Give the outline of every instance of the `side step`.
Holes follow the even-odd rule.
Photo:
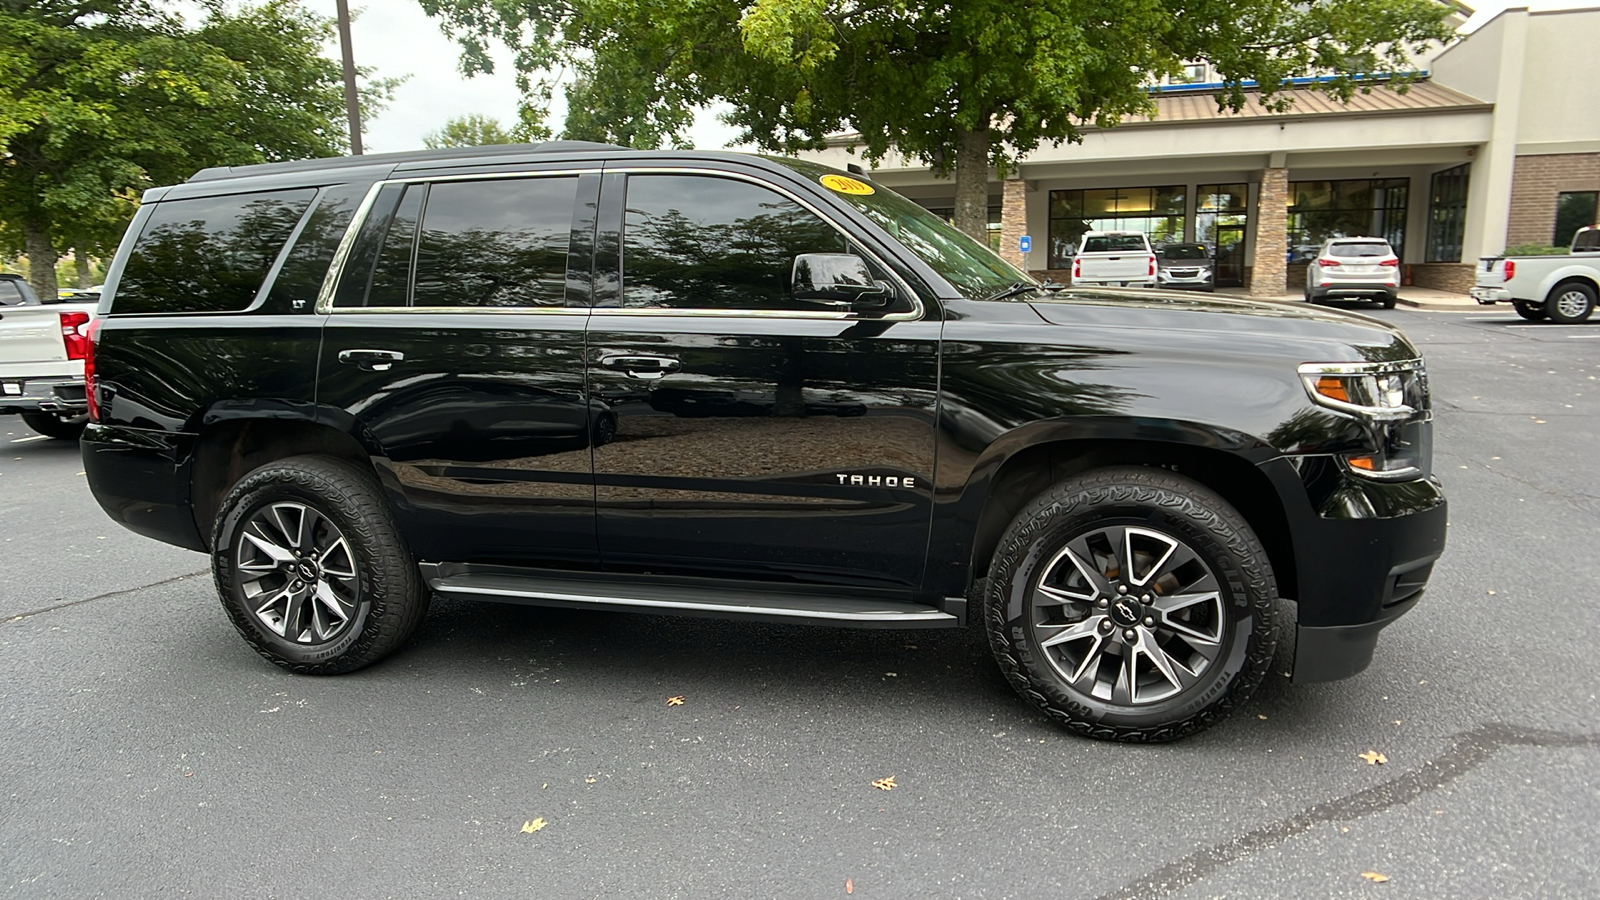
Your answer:
[[[544,606],[601,609],[863,628],[939,628],[960,626],[961,618],[927,604],[854,594],[845,589],[773,585],[757,582],[729,582],[662,576],[606,575],[523,570],[514,568],[451,563],[422,563],[423,577],[436,593],[451,597]]]

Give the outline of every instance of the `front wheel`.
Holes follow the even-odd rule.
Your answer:
[[[1562,324],[1576,324],[1587,320],[1595,308],[1596,302],[1596,291],[1588,285],[1578,282],[1570,282],[1557,286],[1551,293],[1545,305],[1548,314],[1551,321]]]
[[[1011,523],[992,562],[985,603],[985,620],[991,647],[1006,677],[1022,696],[1064,726],[1092,738],[1128,741],[1169,741],[1210,726],[1250,695],[1269,668],[1277,642],[1272,610],[1278,592],[1266,553],[1247,523],[1222,497],[1196,482],[1157,468],[1114,468],[1083,474],[1046,490]]]
[[[59,415],[53,412],[41,410],[33,410],[21,412],[21,418],[34,431],[54,439],[65,440],[78,440],[86,428],[88,420],[87,414],[69,415]]]
[[[1519,300],[1513,302],[1514,309],[1519,316],[1528,321],[1541,321],[1549,317],[1543,304],[1537,304]]]
[[[342,461],[318,457],[295,457],[270,463],[249,473],[234,486],[221,505],[213,533],[213,572],[222,603],[238,631],[258,653],[280,667],[303,674],[338,674],[367,666],[397,649],[415,629],[427,607],[429,595],[373,475]]]

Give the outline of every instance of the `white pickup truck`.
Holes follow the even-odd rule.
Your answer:
[[[1470,294],[1479,304],[1510,302],[1520,316],[1531,321],[1549,320],[1561,324],[1580,323],[1590,317],[1600,296],[1600,228],[1586,227],[1577,232],[1567,255],[1482,258]]]
[[[1156,287],[1158,278],[1157,258],[1144,232],[1128,231],[1090,231],[1083,235],[1073,262],[1071,282],[1075,284]]]
[[[43,304],[20,276],[0,274],[0,414],[19,414],[30,428],[49,437],[76,441],[87,423],[87,402],[84,389],[85,359],[88,348],[88,329],[96,314],[97,298],[86,302],[73,298]]]

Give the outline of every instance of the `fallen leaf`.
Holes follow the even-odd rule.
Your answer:
[[[1389,880],[1388,876],[1376,872],[1368,871],[1361,873],[1362,877],[1374,883],[1383,883]]]
[[[1370,765],[1375,765],[1384,764],[1388,761],[1385,755],[1374,750],[1370,750],[1364,753],[1359,754],[1359,758],[1365,761]]]
[[[591,776],[592,777],[586,777],[585,781],[589,784],[593,784],[596,783],[596,778]]]
[[[1496,591],[1491,589],[1490,589],[1486,591],[1488,595],[1496,595]]]
[[[1264,714],[1257,714],[1257,718],[1260,720],[1266,720],[1268,717]]]
[[[845,884],[845,889],[847,894],[853,894],[853,883],[852,879],[847,878]]]
[[[884,672],[885,677],[897,677],[897,672]]]
[[[888,791],[892,790],[897,786],[895,782],[895,776],[891,776],[873,781],[872,786],[884,791]]]
[[[547,823],[545,819],[541,817],[530,821],[526,821],[522,827],[520,833],[527,834],[534,833],[544,828]]]
[[[666,704],[669,706],[679,706],[683,705],[685,701],[685,697],[681,695],[676,696],[667,697]]]

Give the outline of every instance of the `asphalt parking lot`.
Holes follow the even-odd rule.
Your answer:
[[[1064,733],[1014,699],[977,632],[844,631],[436,601],[418,637],[396,657],[359,674],[323,680],[287,675],[262,661],[236,636],[216,603],[204,557],[128,534],[102,515],[84,485],[76,447],[33,437],[14,416],[0,423],[0,897],[936,897],[965,898],[1592,897],[1600,895],[1600,665],[1600,463],[1600,326],[1527,325],[1508,311],[1456,312],[1372,311],[1403,326],[1426,353],[1436,402],[1436,467],[1452,503],[1449,546],[1422,604],[1385,633],[1371,669],[1347,682],[1291,688],[1280,672],[1231,720],[1181,744],[1146,748],[1090,742]]]

